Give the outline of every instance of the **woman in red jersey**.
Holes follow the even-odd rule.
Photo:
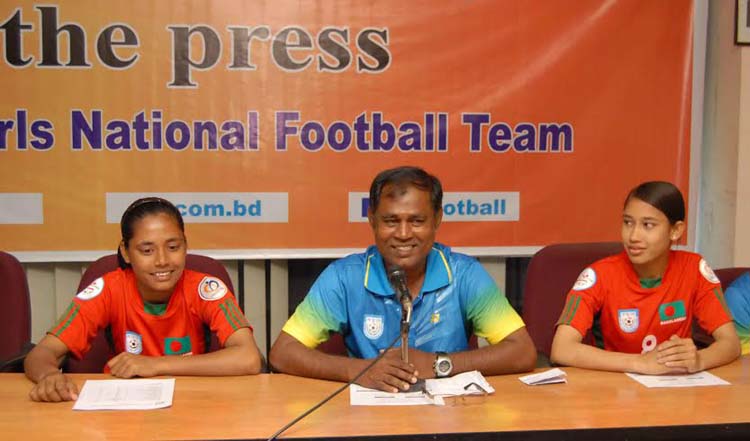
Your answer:
[[[77,399],[78,389],[74,382],[60,372],[59,366],[67,352],[79,358],[89,350],[91,341],[103,328],[110,328],[116,356],[109,360],[105,368],[117,377],[125,378],[164,375],[237,375],[258,373],[261,368],[261,357],[252,335],[252,330],[240,310],[233,295],[219,278],[185,269],[187,246],[182,217],[174,205],[162,198],[144,198],[136,201],[127,208],[121,219],[122,239],[118,248],[119,269],[106,274],[78,294],[60,320],[28,355],[25,361],[26,376],[36,383],[29,394],[33,401],[63,401]],[[208,354],[206,328],[216,333],[223,348]]]
[[[679,240],[685,230],[685,206],[681,193],[673,184],[665,182],[646,182],[633,189],[625,200],[622,227],[623,252],[596,262],[583,271],[570,291],[558,323],[552,347],[551,359],[554,363],[594,369],[652,374],[690,373],[729,363],[740,355],[740,346],[718,279],[699,254],[671,249],[672,244]],[[691,337],[693,318],[716,340],[705,349],[698,350]],[[604,350],[581,342],[598,314],[600,319]]]

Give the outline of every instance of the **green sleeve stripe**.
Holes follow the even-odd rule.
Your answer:
[[[220,303],[220,308],[223,312],[227,321],[231,326],[235,332],[238,328],[237,323],[236,325],[235,320],[231,315],[228,309],[226,302],[225,302],[221,304]]]
[[[571,304],[572,300],[573,299],[569,297],[566,301],[562,312],[558,320],[558,324],[562,324],[567,314]]]
[[[77,315],[80,309],[79,305],[74,302],[72,302],[63,314],[58,324],[58,325],[50,332],[58,338],[64,330],[71,324],[73,320]]]
[[[732,316],[731,312],[727,304],[721,288],[720,287],[716,287],[713,291],[714,294],[724,310],[731,318]]]
[[[231,299],[227,299],[226,303],[233,314],[236,317],[239,327],[243,327],[250,326],[246,318],[240,309],[239,309],[237,304]]]
[[[572,296],[570,300],[571,306],[567,312],[565,319],[560,321],[564,324],[569,325],[574,318],[581,301],[581,296]]]

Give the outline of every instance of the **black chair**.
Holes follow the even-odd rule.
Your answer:
[[[27,353],[33,346],[30,341],[31,335],[31,315],[29,289],[25,273],[19,261],[10,254],[0,251],[0,284],[2,288],[2,308],[0,308],[0,364],[0,372],[23,372],[23,361]]]

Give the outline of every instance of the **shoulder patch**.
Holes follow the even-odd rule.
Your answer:
[[[82,300],[89,300],[94,298],[98,296],[103,290],[105,284],[103,279],[104,278],[100,277],[95,280],[87,287],[76,295],[76,297]]]
[[[198,292],[200,297],[205,300],[210,301],[218,300],[224,297],[228,291],[227,287],[220,279],[209,276],[203,278],[198,287]]]
[[[703,259],[701,259],[699,265],[699,270],[702,275],[711,283],[720,284],[720,281],[706,261]]]
[[[597,277],[595,271],[591,267],[587,267],[581,272],[573,286],[572,289],[576,291],[581,291],[590,288],[595,285]]]

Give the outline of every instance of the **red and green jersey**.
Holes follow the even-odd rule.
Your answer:
[[[122,270],[118,269],[96,280],[76,296],[57,324],[48,332],[63,341],[74,356],[80,358],[90,349],[90,343],[100,330],[110,326],[115,353],[126,352],[151,356],[201,354],[207,351],[207,328],[214,332],[223,346],[227,338],[239,328],[250,327],[245,317],[239,308],[233,295],[220,279],[185,269],[165,307],[144,303],[138,291],[134,274],[131,269]]]
[[[670,251],[668,265],[660,285],[652,288],[644,288],[625,252],[598,261],[583,271],[568,294],[566,303],[558,323],[573,326],[583,337],[588,332],[596,314],[600,312],[600,320],[605,349],[625,353],[643,353],[651,350],[674,335],[684,338],[690,337],[693,318],[697,319],[700,326],[710,334],[718,327],[731,321],[731,316],[726,305],[719,281],[709,266],[698,254],[681,251]]]

